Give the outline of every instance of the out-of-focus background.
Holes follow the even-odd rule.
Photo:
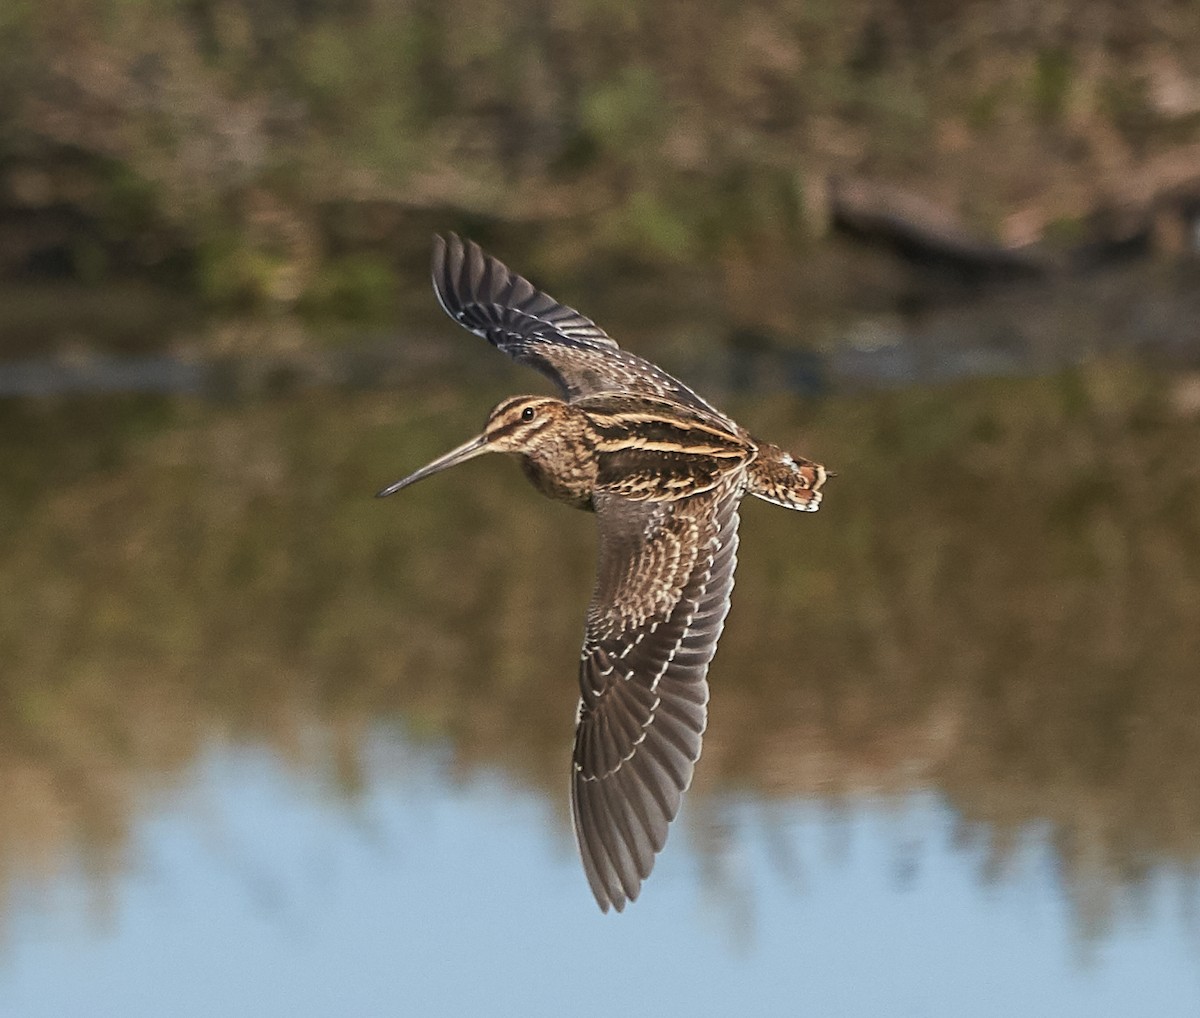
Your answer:
[[[0,1013],[17,1016],[742,1013],[1194,1016],[1200,1009],[1200,10],[1196,0],[673,3],[320,0],[6,0],[0,7]],[[640,901],[619,917],[598,915],[574,854],[565,799],[578,643],[592,575],[592,520],[542,499],[499,457],[472,463],[380,504],[371,493],[475,432],[494,401],[545,386],[440,316],[426,278],[431,233],[459,230],[711,397],[755,432],[837,469],[815,518],[747,504],[734,608],[714,666],[709,736],[692,793]]]

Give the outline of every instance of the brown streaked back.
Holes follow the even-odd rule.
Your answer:
[[[744,468],[756,455],[756,446],[745,433],[712,414],[668,400],[609,393],[584,398],[573,405],[587,416],[594,439],[597,462],[597,490],[634,500],[673,501],[709,491],[723,479]]]

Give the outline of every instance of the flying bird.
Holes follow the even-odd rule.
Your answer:
[[[515,360],[540,372],[556,384],[562,398],[526,394],[505,399],[491,411],[481,434],[378,493],[383,498],[439,471],[492,451],[513,454],[536,489],[552,498],[595,513],[599,529],[597,578],[586,617],[570,791],[574,830],[587,880],[602,911],[621,910],[639,894],[691,781],[707,723],[708,672],[728,611],[736,561],[740,501],[747,493],[789,509],[817,511],[827,473],[823,466],[760,440],[658,366],[625,351],[591,320],[547,295],[474,244],[452,235],[434,240],[432,271],[435,295],[449,316]]]

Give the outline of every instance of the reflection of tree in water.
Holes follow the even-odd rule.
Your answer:
[[[265,742],[299,767],[329,767],[348,796],[356,794],[366,730],[391,720],[415,738],[449,739],[460,768],[501,767],[561,801],[574,701],[573,666],[592,569],[591,520],[531,496],[516,470],[495,463],[453,473],[394,508],[368,497],[385,480],[478,425],[474,395],[437,392],[416,397],[324,395],[247,407],[118,402],[5,408],[0,550],[0,881],[53,876],[78,851],[99,877],[117,870],[140,795],[177,777],[210,741]],[[828,402],[799,431],[790,400],[732,408],[759,428],[821,455],[838,471],[825,511],[802,521],[760,506],[747,509],[735,606],[713,672],[712,720],[693,810],[715,793],[746,789],[767,800],[940,792],[961,816],[964,840],[986,846],[983,878],[1000,873],[1033,833],[1047,831],[1084,930],[1101,931],[1120,901],[1165,868],[1194,873],[1200,856],[1200,690],[1194,678],[1200,655],[1200,530],[1195,421],[1170,416],[1160,382],[1112,365],[1059,378]],[[317,726],[335,749],[315,760],[303,734]]]

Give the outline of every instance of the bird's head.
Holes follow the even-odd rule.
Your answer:
[[[503,401],[491,411],[481,434],[379,492],[377,497],[385,497],[431,475],[488,452],[527,454],[535,450],[551,431],[569,415],[570,410],[562,400],[541,396],[515,396]]]

